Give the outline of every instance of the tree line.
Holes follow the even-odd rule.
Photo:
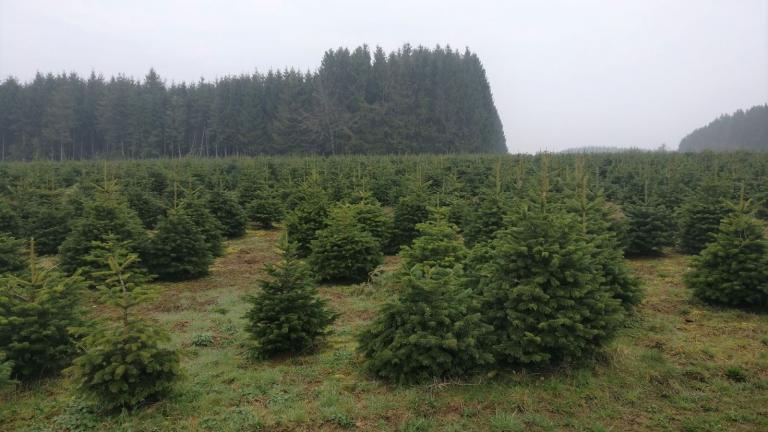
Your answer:
[[[74,74],[37,74],[30,83],[10,77],[0,84],[0,157],[4,160],[114,158],[140,158],[198,156],[218,157],[264,154],[373,154],[506,152],[505,136],[479,56],[467,49],[462,53],[449,47],[424,48],[406,45],[387,55],[380,46],[372,51],[365,44],[352,50],[345,48],[326,51],[316,72],[303,72],[291,69],[224,77],[212,82],[204,81],[167,84],[153,68],[141,81],[121,74],[107,79],[93,72],[86,78]]]
[[[746,150],[751,151],[768,151],[768,104],[755,106],[746,111],[739,110],[732,114],[725,114],[703,127],[695,130],[681,140],[679,151],[701,151],[705,150],[726,151]]]

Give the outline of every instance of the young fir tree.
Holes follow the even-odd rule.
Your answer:
[[[224,228],[220,222],[210,212],[203,201],[192,194],[180,202],[180,206],[186,214],[200,231],[207,251],[213,256],[221,256],[223,252],[223,234]]]
[[[685,282],[693,291],[695,296],[709,303],[722,305],[763,309],[768,308],[768,242],[765,238],[765,226],[748,211],[746,202],[742,201],[735,210],[723,220],[712,241],[702,250],[700,255],[694,258],[691,271],[685,276]]]
[[[681,252],[688,254],[699,254],[712,239],[713,234],[717,232],[721,222],[730,212],[729,207],[717,197],[707,193],[698,193],[688,198],[679,209],[679,217],[678,246]]]
[[[329,213],[329,203],[324,193],[318,189],[314,189],[316,193],[308,193],[302,194],[303,198],[286,218],[286,231],[289,239],[297,244],[297,252],[300,257],[307,257],[311,251],[311,243],[316,237],[316,233],[326,227],[326,224]]]
[[[82,312],[80,308],[80,300],[85,281],[78,275],[66,277],[55,269],[41,270],[37,268],[33,242],[29,248],[29,270],[22,276],[5,275],[0,278],[0,349],[13,364],[12,376],[24,380],[36,378],[57,372],[69,363],[75,352],[75,339],[69,329],[82,324]]]
[[[149,241],[147,266],[152,273],[162,280],[187,280],[208,274],[213,258],[206,241],[203,231],[187,213],[183,207],[179,207],[170,210],[159,222],[155,234]]]
[[[256,356],[262,358],[284,353],[301,353],[315,346],[317,339],[328,333],[328,328],[336,318],[336,314],[328,310],[326,302],[319,298],[311,275],[308,268],[298,257],[295,244],[289,243],[284,237],[280,244],[282,252],[282,261],[276,265],[268,264],[265,271],[270,278],[260,281],[261,293],[248,298],[251,308],[246,315],[247,325],[246,329],[250,334],[254,343],[253,352]]]
[[[366,280],[371,272],[384,261],[379,242],[357,222],[351,207],[341,206],[333,209],[324,229],[318,231],[316,236],[311,245],[312,252],[309,258],[310,265],[318,280],[323,281],[360,282]]]
[[[349,206],[355,220],[362,228],[373,236],[379,243],[382,249],[386,246],[391,235],[393,222],[391,218],[374,198],[366,197],[359,202]]]
[[[273,228],[274,224],[280,221],[284,214],[282,202],[274,192],[266,189],[261,189],[253,193],[252,198],[248,203],[245,210],[249,220],[258,227],[264,229],[269,229]]]
[[[13,363],[9,361],[6,361],[6,356],[4,352],[0,352],[0,391],[1,391],[14,385],[16,382],[10,378],[12,371],[13,367]]]
[[[124,193],[128,204],[131,209],[135,211],[137,215],[146,229],[154,229],[165,212],[166,207],[162,199],[151,192],[144,189],[139,184],[126,189]]]
[[[577,360],[597,349],[612,336],[623,320],[624,312],[619,300],[602,283],[602,267],[596,262],[594,246],[583,233],[578,217],[547,203],[546,182],[539,200],[522,206],[513,217],[510,227],[497,232],[493,241],[476,246],[469,261],[471,270],[476,276],[471,280],[476,291],[482,298],[481,308],[485,322],[494,328],[494,353],[498,361],[509,364],[530,364]]]
[[[415,190],[400,199],[395,209],[393,227],[393,231],[388,249],[388,253],[397,253],[401,246],[409,245],[419,234],[416,225],[429,219],[429,211],[425,194],[419,190]]]
[[[21,225],[19,216],[5,199],[0,198],[0,234],[6,234],[12,236],[18,236],[21,232]]]
[[[626,205],[624,210],[628,220],[628,226],[626,255],[635,257],[642,256],[656,256],[661,255],[664,247],[673,245],[674,233],[672,225],[672,217],[669,211],[664,207],[652,204],[642,203]]]
[[[500,190],[486,191],[477,198],[467,215],[467,219],[464,223],[464,228],[463,233],[466,243],[470,247],[478,243],[491,240],[496,232],[504,227],[504,216],[507,210]]]
[[[104,242],[108,236],[114,236],[117,241],[130,243],[131,250],[141,255],[146,254],[147,235],[138,216],[128,206],[125,200],[117,191],[114,185],[107,184],[98,191],[93,200],[85,204],[83,216],[74,221],[72,230],[60,247],[60,263],[63,270],[70,274],[80,268],[87,268],[90,262],[87,258],[91,253],[94,246]]]
[[[132,315],[132,309],[152,297],[154,291],[147,285],[148,277],[141,268],[137,254],[130,252],[124,242],[116,242],[110,239],[100,247],[94,249],[88,260],[106,263],[108,269],[98,276],[103,282],[98,288],[102,301],[115,309],[119,314],[117,318],[104,318],[96,327],[80,330],[87,335],[83,340],[83,351],[74,361],[68,371],[73,377],[79,391],[106,410],[132,407],[150,398],[158,397],[169,390],[179,375],[179,355],[173,350],[162,347],[171,340],[166,331]]]
[[[207,206],[210,212],[221,224],[223,228],[223,235],[227,238],[236,238],[245,235],[247,224],[247,217],[245,212],[238,202],[233,193],[221,189],[209,192]]]
[[[20,203],[21,228],[20,238],[35,238],[37,253],[44,255],[55,254],[70,232],[70,222],[73,216],[72,210],[62,201],[62,191],[52,191],[30,190],[21,192],[16,200]]]
[[[418,264],[431,268],[436,267],[452,269],[459,265],[463,265],[468,253],[467,249],[458,233],[458,228],[447,220],[447,212],[441,209],[437,209],[431,220],[417,225],[419,236],[412,242],[411,246],[404,246],[399,253],[402,258],[402,267],[406,271]]]
[[[358,337],[359,350],[365,358],[365,367],[378,377],[400,383],[422,382],[432,379],[460,377],[493,363],[494,359],[486,343],[492,329],[483,323],[474,298],[471,291],[461,289],[453,270],[445,268],[431,268],[418,264],[401,274],[403,286],[397,299],[384,305],[376,318]]]
[[[0,274],[21,271],[25,266],[24,262],[22,258],[23,254],[23,246],[24,242],[16,239],[4,233],[0,233]]]

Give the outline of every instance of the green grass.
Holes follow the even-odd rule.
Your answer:
[[[254,363],[245,355],[242,317],[247,307],[242,296],[255,292],[263,263],[275,260],[276,232],[255,231],[228,244],[227,255],[217,260],[210,276],[196,281],[161,285],[164,294],[143,311],[172,332],[174,345],[181,350],[185,375],[167,399],[136,410],[105,417],[96,414],[68,390],[73,386],[64,378],[47,379],[0,396],[0,431],[318,431],[370,430],[377,431],[745,431],[768,430],[768,316],[709,307],[690,299],[690,293],[680,281],[689,259],[679,256],[633,261],[632,266],[646,287],[646,297],[637,315],[591,367],[563,367],[547,371],[505,371],[460,382],[437,382],[422,386],[402,387],[388,386],[362,373],[354,336],[388,296],[375,286],[322,286],[320,292],[341,315],[332,334],[315,354]],[[397,261],[389,259],[390,269]]]

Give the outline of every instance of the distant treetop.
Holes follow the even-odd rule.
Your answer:
[[[679,147],[679,151],[690,152],[709,150],[720,151],[733,151],[737,150],[756,151],[768,151],[768,104],[753,107],[747,111],[739,110],[732,114],[725,114],[705,126],[694,131],[681,140]]]
[[[92,72],[87,79],[74,74],[38,74],[31,82],[23,83],[11,77],[0,83],[0,160],[54,159],[59,160],[99,157],[128,158],[278,154],[323,154],[496,153],[507,152],[504,134],[482,63],[475,53],[437,46],[433,49],[406,45],[388,55],[378,46],[372,53],[366,45],[350,50],[344,47],[325,52],[318,70],[305,73],[289,69],[220,78],[214,82],[174,83],[167,85],[152,68],[142,81],[121,75],[107,79]]]

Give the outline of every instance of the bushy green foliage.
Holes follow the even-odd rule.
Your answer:
[[[30,252],[29,271],[19,276],[7,275],[0,277],[0,348],[13,363],[12,376],[25,380],[36,378],[57,372],[67,365],[75,353],[75,339],[70,332],[70,327],[82,325],[82,312],[80,308],[81,291],[85,285],[80,275],[64,276],[55,269],[41,270],[36,267],[34,252]]]
[[[203,201],[192,196],[183,200],[180,205],[186,214],[193,222],[200,231],[203,237],[206,250],[213,256],[220,256],[223,252],[223,226],[208,210]]]
[[[341,206],[333,209],[324,229],[318,231],[316,237],[312,242],[312,252],[309,258],[310,265],[318,280],[327,281],[360,282],[366,280],[370,272],[383,262],[383,256],[379,242],[357,222],[351,207]]]
[[[595,261],[594,247],[583,234],[577,217],[541,202],[521,207],[509,227],[496,233],[495,239],[488,243],[480,244],[473,249],[468,272],[475,272],[474,289],[482,298],[482,309],[485,322],[494,328],[494,352],[499,362],[530,364],[577,360],[597,349],[612,336],[622,321],[624,313],[619,301],[602,283],[601,269]]]
[[[24,242],[16,239],[4,233],[0,233],[0,274],[11,272],[16,272],[23,269],[25,265],[23,258],[23,248]]]
[[[678,246],[681,252],[688,254],[698,254],[713,239],[712,235],[717,231],[723,218],[730,212],[728,205],[704,193],[692,196],[684,202],[679,211],[679,217]]]
[[[248,298],[251,307],[245,317],[247,321],[247,329],[254,343],[253,352],[257,357],[268,357],[283,353],[301,353],[315,346],[317,339],[326,334],[331,323],[336,319],[336,315],[328,309],[326,301],[318,298],[312,277],[307,267],[297,256],[295,244],[290,244],[285,239],[281,242],[282,260],[277,265],[268,264],[265,271],[270,278],[260,281],[261,293]]]
[[[114,186],[107,186],[106,188],[98,192],[92,201],[86,203],[83,216],[74,221],[72,230],[60,247],[60,258],[61,268],[68,273],[72,273],[77,269],[89,266],[87,258],[95,244],[106,241],[109,236],[114,236],[115,240],[122,242],[129,242],[131,250],[142,255],[146,252],[147,236],[137,215],[130,209],[122,196],[115,190]]]
[[[723,220],[712,241],[702,250],[700,255],[694,258],[691,271],[686,275],[685,282],[694,292],[695,296],[709,303],[733,306],[765,309],[768,305],[768,243],[765,238],[764,225],[750,214],[743,205]]]
[[[438,267],[452,269],[458,265],[462,265],[467,257],[468,251],[457,232],[458,228],[447,220],[447,212],[438,210],[431,220],[416,225],[419,235],[410,246],[404,246],[400,253],[403,268],[407,270],[418,264],[428,267]]]
[[[271,229],[273,225],[281,220],[284,214],[284,211],[282,203],[278,196],[272,191],[262,189],[255,192],[245,208],[248,219],[257,226],[264,229]]]
[[[20,208],[19,213],[21,217],[22,228],[20,234],[21,238],[35,238],[37,253],[45,255],[56,253],[70,232],[70,220],[72,216],[71,209],[66,206],[62,199],[60,192],[37,190],[20,191],[16,199]]]
[[[4,352],[0,352],[0,391],[1,391],[15,384],[15,381],[10,378],[12,371],[13,367],[13,363],[9,361],[6,361],[6,356]]]
[[[369,198],[361,201],[355,204],[350,205],[350,209],[356,222],[361,226],[363,230],[369,233],[378,241],[382,248],[387,245],[391,235],[393,222],[391,216],[387,214],[378,202],[374,198]]]
[[[402,275],[403,288],[397,299],[384,305],[375,320],[358,337],[360,351],[365,358],[365,367],[378,377],[401,383],[421,382],[436,378],[460,377],[492,363],[494,359],[485,343],[492,329],[482,321],[471,291],[461,289],[452,269],[432,268],[416,265]]]
[[[133,186],[125,190],[125,197],[130,208],[134,210],[145,228],[150,229],[155,228],[158,222],[165,212],[166,208],[161,198],[148,191],[141,188],[141,186]]]
[[[105,409],[132,407],[150,398],[159,396],[168,391],[179,375],[179,356],[175,351],[161,347],[171,339],[164,330],[130,314],[131,309],[152,297],[154,291],[146,285],[148,278],[138,265],[139,257],[120,244],[109,241],[99,251],[106,250],[106,254],[100,253],[90,258],[105,257],[108,268],[101,276],[103,282],[98,288],[102,301],[120,312],[119,319],[102,319],[96,327],[80,330],[87,335],[83,340],[83,351],[68,370],[77,384],[78,390]]]
[[[20,218],[16,212],[8,203],[5,199],[0,198],[0,234],[5,234],[14,236],[18,236],[21,231]]]
[[[202,230],[189,216],[184,207],[169,210],[165,217],[159,221],[155,235],[149,240],[147,268],[161,280],[184,280],[198,277],[207,274],[213,259]]]
[[[223,228],[223,235],[227,238],[236,238],[245,235],[247,224],[247,217],[245,212],[238,202],[234,194],[226,190],[218,189],[210,192],[208,196],[207,207],[210,212],[221,224]]]
[[[664,207],[651,204],[629,204],[624,208],[628,221],[627,245],[626,252],[627,256],[656,256],[661,254],[664,247],[672,245],[674,240],[673,219],[669,211]]]
[[[473,203],[467,215],[467,219],[464,224],[463,231],[464,238],[468,246],[472,246],[477,243],[491,240],[494,234],[504,226],[504,216],[507,210],[503,197],[500,192],[492,191],[486,191],[477,198]]]
[[[419,234],[416,225],[426,221],[429,217],[428,202],[426,197],[422,192],[414,191],[400,199],[395,209],[392,235],[388,250],[388,252],[398,252],[401,246],[409,245]]]
[[[308,256],[311,251],[311,243],[315,238],[318,231],[325,228],[329,212],[329,205],[327,200],[322,192],[319,191],[315,194],[306,194],[304,198],[289,214],[286,219],[286,229],[289,241],[297,244],[297,252],[300,257]]]

